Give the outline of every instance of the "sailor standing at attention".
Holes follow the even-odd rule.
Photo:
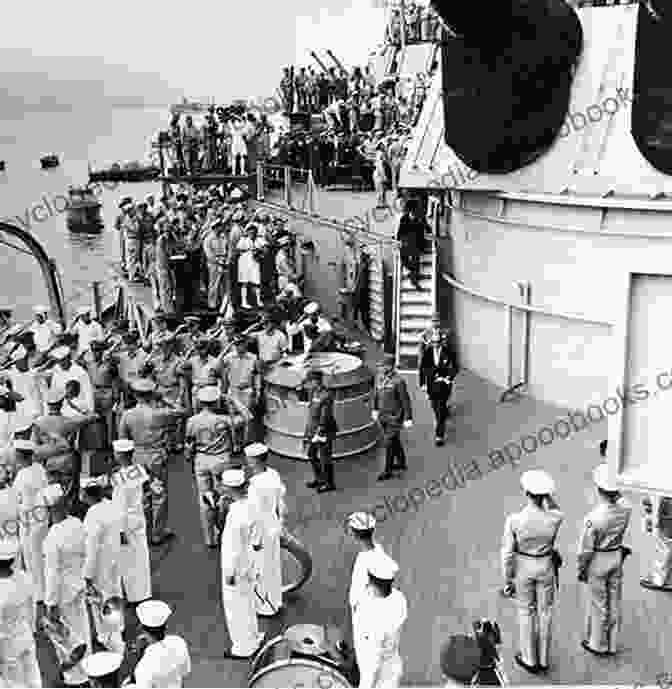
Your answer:
[[[621,622],[623,563],[630,551],[623,544],[623,538],[630,522],[631,508],[622,498],[617,486],[610,474],[608,464],[602,463],[593,471],[593,479],[597,492],[598,504],[585,518],[578,549],[578,580],[587,584],[589,601],[585,637],[581,644],[584,650],[598,656],[610,656],[616,652],[617,637]]]
[[[244,471],[232,469],[223,473],[221,479],[223,487],[227,489],[234,501],[229,508],[221,540],[222,591],[223,603],[228,630],[231,641],[230,657],[245,659],[249,658],[256,652],[263,642],[264,634],[259,631],[256,610],[254,588],[258,578],[255,560],[255,553],[261,551],[261,536],[254,509],[245,494],[246,484]]]
[[[145,648],[142,656],[134,670],[135,687],[178,688],[183,686],[183,681],[191,672],[191,660],[187,645],[181,636],[166,634],[166,623],[173,611],[165,602],[158,600],[148,600],[139,605],[136,612],[144,635],[149,643]]]
[[[262,548],[258,555],[258,565],[260,576],[257,586],[257,594],[256,598],[257,614],[264,616],[272,616],[278,613],[282,607],[282,569],[280,539],[286,508],[285,501],[286,487],[279,474],[276,470],[268,466],[268,447],[261,443],[254,443],[244,448],[248,464],[252,471],[252,475],[249,481],[248,499],[252,502],[258,514],[262,540]]]
[[[507,595],[516,595],[519,622],[520,652],[514,656],[518,665],[532,674],[545,673],[549,670],[552,615],[553,606],[558,583],[555,565],[554,544],[564,516],[552,496],[555,486],[553,479],[544,471],[535,470],[522,473],[521,486],[528,499],[528,503],[521,511],[508,516],[505,522],[501,553],[503,575],[506,581],[504,591]]]
[[[144,509],[144,493],[150,479],[146,469],[133,461],[134,441],[127,439],[120,439],[113,442],[114,455],[117,468],[110,478],[113,488],[112,499],[121,513],[122,523],[120,559],[119,563],[121,580],[128,604],[136,605],[150,598],[152,594],[149,551],[147,536],[147,527]]]
[[[44,492],[45,501],[50,507],[51,526],[44,543],[45,567],[45,603],[49,621],[56,626],[62,621],[69,631],[64,644],[56,647],[65,683],[69,686],[80,686],[88,680],[80,661],[73,664],[73,655],[84,646],[88,649],[91,644],[91,633],[85,601],[85,584],[83,571],[86,554],[86,533],[81,520],[68,513],[68,507],[60,484],[51,484]]]
[[[0,675],[11,687],[41,688],[43,684],[37,658],[35,639],[33,633],[35,626],[35,611],[34,588],[29,575],[14,565],[19,552],[19,541],[14,538],[1,538],[0,543]]]
[[[360,674],[359,689],[382,688],[398,688],[403,672],[403,662],[399,652],[399,646],[401,629],[407,618],[407,601],[405,595],[392,585],[399,568],[396,562],[385,553],[377,553],[367,565],[368,581],[366,592],[361,598],[354,621],[356,631],[355,642],[355,652]]]
[[[83,480],[83,499],[89,507],[83,522],[86,536],[86,554],[84,566],[84,575],[88,595],[100,599],[101,605],[110,598],[121,596],[121,575],[120,571],[121,551],[121,536],[123,525],[122,516],[117,504],[105,497],[105,490],[98,479]],[[116,652],[123,653],[125,649],[120,630],[110,636],[108,647]],[[103,633],[103,626],[99,618],[96,622],[99,638]]]

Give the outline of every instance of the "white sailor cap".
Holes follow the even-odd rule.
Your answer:
[[[619,491],[619,487],[617,484],[613,475],[610,471],[607,463],[603,463],[598,465],[593,472],[593,480],[599,489],[609,492],[615,492]]]
[[[10,560],[18,556],[20,545],[19,541],[16,537],[0,538],[0,560]]]
[[[24,346],[20,345],[17,349],[15,349],[11,356],[11,362],[15,362],[19,361],[25,357],[28,353]]]
[[[220,389],[216,386],[205,386],[198,391],[198,401],[206,403],[213,403],[218,401],[220,397]]]
[[[246,456],[251,458],[256,457],[260,457],[268,453],[268,448],[266,444],[260,443],[253,443],[244,447],[244,452]]]
[[[91,678],[104,677],[118,671],[123,661],[123,655],[119,653],[105,651],[90,654],[82,660],[82,667],[85,673]]]
[[[60,484],[56,483],[54,484],[50,484],[43,489],[42,494],[43,499],[45,504],[50,507],[56,504],[63,498],[64,494],[63,488]]]
[[[315,313],[319,311],[319,304],[316,302],[311,302],[304,308],[304,312],[306,315],[310,315]]]
[[[555,484],[552,478],[547,472],[539,470],[531,470],[523,473],[520,480],[523,490],[534,495],[545,495],[552,494],[555,490]]]
[[[137,607],[136,612],[138,618],[141,624],[146,627],[155,628],[162,627],[173,612],[170,606],[161,600],[149,600],[142,603]]]
[[[376,520],[374,516],[365,512],[355,512],[348,517],[348,526],[355,531],[364,531],[373,530],[376,525]]]
[[[288,235],[283,235],[285,236],[280,237],[277,242],[279,246],[284,246],[290,243],[290,239]]]
[[[237,469],[231,469],[223,472],[220,478],[222,485],[231,488],[239,488],[245,484],[245,474],[243,470]]]
[[[156,389],[156,384],[151,379],[143,378],[138,378],[131,381],[130,385],[132,390],[139,393],[147,393],[152,392]]]
[[[116,440],[112,443],[114,452],[119,453],[130,452],[134,450],[134,440],[121,438]]]
[[[368,568],[368,572],[377,579],[389,581],[393,580],[398,572],[399,568],[396,562],[389,556],[383,552],[376,552],[372,558]]]
[[[49,356],[54,359],[58,361],[62,360],[69,356],[71,352],[70,348],[64,345],[57,347],[50,352]]]
[[[49,312],[49,308],[43,305],[37,305],[33,307],[33,310],[35,314],[46,314]]]
[[[145,201],[154,200],[155,198],[155,194],[151,193],[149,193],[144,196]]]
[[[82,306],[77,309],[77,315],[79,316],[83,315],[90,314],[92,310],[90,306]]]
[[[34,442],[30,440],[20,439],[14,439],[14,446],[15,450],[27,452],[35,452],[36,446]]]

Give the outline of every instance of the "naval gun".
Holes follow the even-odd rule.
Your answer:
[[[347,75],[348,73],[343,65],[330,49],[328,49],[325,51],[332,61],[341,72],[342,74]]]
[[[315,51],[310,51],[311,56],[323,71],[326,74],[328,74],[329,70],[318,56]]]
[[[457,3],[452,0],[432,0],[432,6],[446,26],[456,35],[443,45],[443,92],[446,142],[465,163],[478,172],[505,174],[531,163],[548,150],[559,134],[568,111],[572,81],[583,47],[583,33],[579,17],[573,8],[563,0],[503,0],[483,6],[479,3]]]

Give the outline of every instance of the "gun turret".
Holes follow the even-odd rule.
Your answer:
[[[446,142],[470,167],[479,172],[508,173],[530,163],[545,152],[559,134],[568,110],[572,79],[583,45],[583,34],[578,14],[563,0],[532,2],[525,0],[505,0],[487,4],[457,3],[452,0],[433,0],[432,5],[445,24],[457,34],[443,50],[443,84]],[[487,21],[483,21],[483,12],[487,13]]]

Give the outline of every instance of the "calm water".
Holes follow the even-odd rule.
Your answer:
[[[169,116],[166,109],[106,109],[65,113],[29,113],[22,119],[0,120],[0,159],[6,161],[6,171],[0,174],[0,219],[12,218],[13,222],[34,234],[57,264],[61,277],[69,315],[72,306],[90,300],[90,283],[98,279],[112,291],[111,270],[119,255],[119,239],[113,225],[117,212],[116,205],[121,196],[128,194],[139,197],[151,191],[160,191],[158,183],[131,184],[103,190],[100,197],[105,228],[100,235],[73,235],[66,228],[66,215],[62,210],[69,185],[82,185],[87,182],[88,162],[95,168],[117,161],[142,160],[149,155],[149,141],[158,129],[167,127]],[[30,316],[30,307],[41,302],[48,303],[46,289],[35,260],[0,243],[0,298],[15,306],[18,321]],[[62,165],[54,170],[41,171],[39,157],[56,152]],[[8,239],[3,233],[0,239]]]

